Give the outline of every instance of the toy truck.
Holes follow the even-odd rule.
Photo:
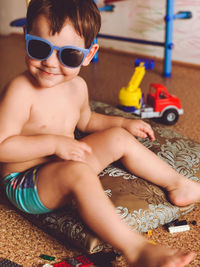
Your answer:
[[[152,83],[151,85],[150,83],[149,91],[147,95],[147,99],[146,104],[142,105],[142,107],[132,112],[133,113],[141,117],[142,118],[160,118],[162,123],[169,125],[172,125],[176,123],[179,117],[179,115],[183,114],[183,109],[181,108],[181,104],[179,98],[173,95],[170,95],[167,89],[161,84],[156,83]]]
[[[183,108],[182,110],[179,98],[173,95],[170,95],[168,91],[162,84],[154,83],[150,84],[149,91],[147,97],[146,105],[144,102],[144,97],[139,86],[145,74],[145,62],[138,62],[137,66],[127,86],[120,89],[119,96],[120,108],[126,112],[129,112],[137,115],[143,118],[160,118],[161,122],[168,125],[172,125],[176,123],[179,117],[179,115],[183,114]]]

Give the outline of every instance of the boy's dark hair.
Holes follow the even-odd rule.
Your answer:
[[[31,0],[31,1],[28,7],[27,14],[27,32],[31,31],[34,20],[40,15],[45,15],[50,23],[50,28],[52,35],[60,32],[63,26],[67,19],[71,22],[74,28],[79,35],[84,38],[85,42],[85,47],[89,48],[100,29],[101,23],[101,19],[99,11],[94,1],[95,0]]]

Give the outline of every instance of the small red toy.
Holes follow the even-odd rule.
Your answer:
[[[138,115],[142,118],[160,118],[163,124],[172,125],[176,123],[179,117],[179,115],[183,114],[183,110],[181,107],[180,99],[174,95],[170,95],[166,87],[161,84],[156,83],[152,83],[151,85],[150,83],[149,91],[147,95],[147,100],[146,105],[142,106],[142,108],[133,112],[134,114]]]
[[[68,259],[65,261],[58,263],[53,264],[53,267],[85,267],[93,265],[93,261],[92,263],[89,258],[87,256],[83,255],[80,255],[82,256],[78,256],[73,258]]]

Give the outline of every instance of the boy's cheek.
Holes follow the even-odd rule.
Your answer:
[[[27,67],[28,71],[33,75],[35,76],[38,72],[38,71],[41,67],[41,61],[36,60],[32,59],[28,56],[26,54],[25,59],[25,60]]]
[[[44,67],[42,63],[42,61],[40,61],[32,59],[26,54],[25,59],[28,71],[38,80],[39,84],[43,87],[51,87],[56,85],[57,84],[71,80],[76,77],[79,73],[80,71],[80,67],[76,68],[70,68],[63,66],[60,62],[60,64],[57,69],[57,72],[61,74],[54,79],[54,78],[49,79],[48,85],[47,83],[43,84],[47,79],[40,73],[40,69],[43,69]],[[49,81],[52,80],[51,82]]]
[[[36,61],[36,60],[31,59],[26,53],[25,57],[25,61],[28,68],[32,67],[30,66],[35,66],[37,64]]]
[[[61,66],[61,70],[63,74],[66,78],[68,78],[72,79],[78,75],[80,71],[80,67],[76,68],[69,68],[62,65]]]
[[[31,71],[31,66],[30,59],[26,54],[25,58],[25,62],[29,71]]]

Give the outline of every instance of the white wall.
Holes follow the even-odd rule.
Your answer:
[[[101,32],[102,33],[140,39],[164,42],[165,30],[165,24],[164,20],[166,9],[166,0],[125,0],[127,1],[116,2],[114,3],[115,7],[114,12],[102,12],[102,18],[103,22]],[[200,0],[175,0],[174,14],[180,11],[191,11],[193,15],[192,19],[184,20],[174,20],[174,26],[173,41],[174,45],[173,54],[173,60],[174,60],[196,64],[200,64]],[[163,48],[157,47],[118,41],[114,41],[103,39],[99,39],[100,46],[109,47],[113,47],[114,49],[127,51],[146,55],[155,56],[161,58],[163,57]]]
[[[105,33],[115,35],[127,37],[164,42],[165,28],[164,18],[165,12],[166,0],[127,0],[114,3],[115,7],[114,12],[102,12],[102,26],[101,33]],[[200,64],[200,0],[175,0],[175,13],[179,11],[192,11],[193,17],[188,20],[174,20],[174,30],[173,39],[174,45],[173,56],[173,60],[195,64]],[[12,20],[19,18],[24,17],[26,13],[26,0],[0,0],[0,34],[7,34],[14,31],[22,32],[22,29],[10,27],[9,24]],[[163,58],[163,48],[152,46],[148,46],[140,44],[99,39],[100,46],[109,47],[119,50],[131,52]],[[98,4],[102,4],[103,0],[98,0]]]

